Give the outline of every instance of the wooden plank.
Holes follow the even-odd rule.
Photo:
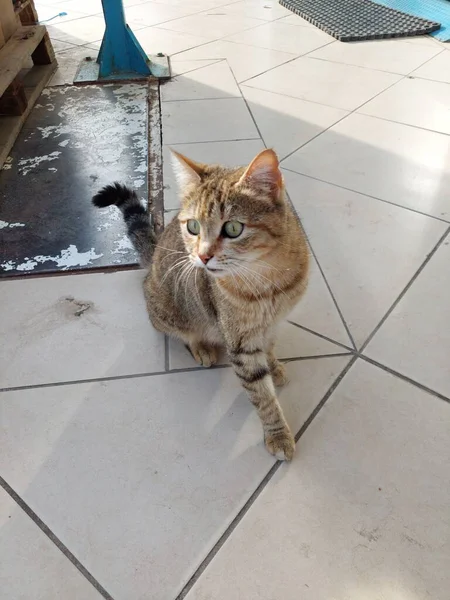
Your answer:
[[[33,67],[30,71],[29,77],[33,79],[34,87],[24,87],[28,102],[28,106],[22,115],[14,117],[0,117],[0,169],[1,169],[12,148],[17,137],[26,119],[44,88],[53,74],[57,67],[57,63],[55,62],[49,65],[38,66]],[[26,86],[27,82],[25,77],[24,85]]]
[[[33,25],[38,24],[39,20],[38,15],[33,2],[31,0],[27,0],[25,4],[23,4],[20,10],[20,20],[23,25]]]
[[[18,25],[18,18],[15,13],[13,5],[11,0],[0,0],[0,20],[2,32],[2,36],[6,43],[17,29]]]
[[[0,115],[14,115],[18,116],[23,114],[26,110],[28,102],[23,84],[19,76],[10,85],[0,98]]]
[[[46,27],[37,25],[39,26],[22,26],[18,28],[14,34],[0,51],[0,97],[18,74],[22,68],[25,62],[36,49],[46,33]]]
[[[55,59],[54,51],[48,33],[45,34],[41,41],[38,45],[36,49],[32,54],[32,60],[35,65],[43,65],[52,63]]]

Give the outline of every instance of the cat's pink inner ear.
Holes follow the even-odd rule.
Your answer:
[[[176,178],[180,187],[182,188],[190,184],[198,184],[201,180],[202,175],[204,171],[204,164],[198,163],[171,149],[172,159],[172,163]]]
[[[282,189],[283,179],[279,167],[279,161],[275,152],[271,149],[266,149],[257,155],[250,164],[241,178],[239,184],[245,183],[249,184],[253,184],[258,187],[268,188],[273,191],[278,192]]]

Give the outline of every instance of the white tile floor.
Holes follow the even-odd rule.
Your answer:
[[[211,371],[200,371],[177,343],[168,343],[149,326],[140,287],[142,271],[1,282],[0,450],[0,590],[5,600],[183,600],[382,600],[449,600],[450,581],[450,311],[450,50],[430,38],[341,44],[270,0],[125,0],[129,21],[146,51],[171,53],[175,78],[162,89],[165,203],[169,220],[179,204],[168,158],[168,143],[198,160],[243,164],[266,145],[279,151],[289,194],[301,217],[315,257],[307,295],[280,329],[278,354],[287,360],[291,382],[279,398],[300,441],[293,463],[280,466],[264,451],[258,420],[226,363]],[[70,84],[80,59],[98,49],[103,29],[100,0],[38,0],[42,20],[64,11],[69,14],[49,22],[60,65],[51,85]]]

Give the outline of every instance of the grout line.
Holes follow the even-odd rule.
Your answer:
[[[347,109],[343,109],[339,107],[333,107],[335,108],[339,108],[342,110],[348,110],[348,114],[343,117],[338,121],[324,130],[320,132],[310,140],[304,143],[295,150],[283,158],[282,162],[315,139],[319,137],[339,123],[351,115],[355,114],[359,109],[367,104],[391,88],[396,85],[401,81],[408,76],[400,76],[400,79],[399,79],[376,94],[369,99],[364,102],[351,110]],[[360,67],[358,68],[365,69]]]
[[[355,348],[352,348],[342,343],[336,341],[331,338],[326,336],[311,329],[307,327],[294,322],[295,321],[287,320],[287,322],[296,327],[314,335],[329,342],[339,346],[348,351],[353,353],[355,350]]]
[[[191,590],[198,580],[237,527],[276,473],[284,463],[278,460],[271,468],[240,510],[213,547],[206,556],[175,599],[176,600],[183,600]],[[299,430],[295,437],[296,443],[301,438],[349,370],[356,360],[355,355],[344,368],[332,384],[322,399]]]
[[[292,54],[294,57],[279,64],[269,68],[262,72],[254,75],[240,82],[240,85],[246,85],[250,81],[280,67],[290,63],[301,58],[308,57],[311,53],[323,48],[333,43],[336,40],[333,40],[304,53],[296,54],[284,52],[286,54]],[[253,48],[275,52],[283,53],[283,51],[278,51],[271,48],[264,48],[259,46],[255,46],[250,44],[244,44],[227,40],[223,40],[238,45],[245,46],[249,46]],[[248,85],[246,87],[252,87],[254,86]],[[284,95],[283,93],[278,95]],[[295,97],[293,98],[300,99]]]
[[[356,361],[359,356],[355,355],[353,357],[343,369],[337,377],[316,407],[312,412],[308,418],[304,423],[295,437],[295,441],[298,442],[310,425],[320,411],[334,392],[345,376]]]
[[[349,327],[344,316],[342,311],[332,290],[327,278],[317,257],[311,245],[310,244],[311,251],[317,264],[324,281],[332,299],[334,304],[343,324],[350,341],[354,350],[357,348]]]
[[[281,163],[311,142],[322,135],[352,114],[361,114],[365,116],[373,117],[374,116],[359,111],[362,107],[371,102],[376,98],[404,80],[409,78],[413,72],[440,54],[442,53],[440,52],[422,63],[412,71],[405,75],[394,73],[390,73],[390,74],[399,76],[399,79],[370,98],[358,106],[351,110],[325,104],[308,100],[306,101],[325,106],[329,106],[341,110],[346,110],[347,114],[337,121],[325,129],[320,132],[315,136],[298,147],[283,158]],[[379,117],[374,117],[386,121],[425,131],[431,131],[442,135],[449,136],[446,133],[420,127],[405,123],[401,123]],[[320,59],[310,56],[309,58],[317,60],[322,60],[322,62],[328,62],[332,64],[342,64],[346,66],[352,66],[356,68],[372,71],[380,71],[376,69],[369,69],[366,67],[362,67],[355,65],[347,65],[349,64]],[[289,97],[299,99],[299,98],[285,94],[280,94]],[[244,85],[253,78],[251,78],[241,83]],[[260,89],[263,91],[268,91],[249,85],[253,89]],[[301,58],[306,57],[309,53],[301,56]],[[325,46],[315,49],[318,50]],[[446,50],[442,50],[443,53]],[[330,44],[325,44],[326,46]]]
[[[168,100],[161,100],[161,104],[181,103],[192,102],[196,102],[220,100],[243,100],[242,95],[238,96],[226,95],[228,96],[216,96],[212,97],[192,98],[178,99]],[[170,80],[168,83],[172,82],[174,80]]]
[[[368,113],[359,110],[355,113],[368,117],[369,117],[383,121],[393,123],[398,125],[433,133],[448,137],[450,136],[450,132],[447,133],[442,131],[439,131],[435,129],[427,128],[422,126],[414,125],[410,123],[397,121],[381,116]],[[450,84],[443,83],[443,85],[449,86]],[[408,76],[406,79],[410,79]]]
[[[322,130],[285,156],[283,158],[280,162],[281,167],[284,168],[282,164],[283,162],[301,149],[305,146],[331,129],[349,116],[351,112],[347,111],[345,115],[344,115],[336,121],[329,125],[329,126]],[[337,109],[340,110],[345,110],[343,109]],[[251,89],[256,89],[255,87]]]
[[[259,127],[254,116],[246,99],[242,92],[240,85],[232,68],[227,59],[226,58],[227,65],[238,88],[241,96],[240,96],[244,103],[258,133],[263,144],[266,149],[267,145]]]
[[[186,59],[186,62],[207,62],[210,64],[193,67],[194,68],[172,76],[172,78],[164,82],[161,82],[163,86],[174,81],[179,77],[183,77],[188,74],[199,70],[211,66],[215,65],[227,59],[216,58],[218,59]]]
[[[51,530],[38,516],[10,485],[0,476],[0,485],[16,503],[40,529],[58,548],[66,557],[91,584],[106,600],[113,600],[112,596],[108,593],[105,589],[61,541]]]
[[[365,350],[373,338],[379,330],[408,291],[435,254],[443,242],[450,233],[450,227],[448,227],[417,270],[403,290],[396,299],[375,328],[362,345],[359,351],[360,354]]]
[[[375,200],[421,215],[448,224],[450,219],[446,219],[420,211],[404,205],[398,204],[388,200],[354,189],[329,181],[298,171],[286,167],[281,164],[282,170],[290,172],[316,181],[332,186]]]
[[[330,358],[334,358],[346,356],[352,356],[356,353],[350,350],[346,352],[339,352],[327,354],[323,354],[311,356],[301,357],[294,357],[290,358],[278,359],[280,363],[287,364],[294,362],[300,362],[306,360],[325,359]]]
[[[311,56],[310,58],[324,62],[328,62],[334,64],[338,64],[346,66],[368,70],[387,74],[396,75],[402,77],[408,76],[415,71],[408,71],[408,73],[403,73],[396,71],[390,71],[383,69],[372,67],[368,67],[359,65],[352,63],[335,60],[328,58],[324,58],[317,56]],[[418,69],[425,64],[446,50],[445,49],[436,52],[431,58],[428,58],[422,63],[413,70]],[[399,40],[401,38],[396,38]]]
[[[237,138],[222,140],[209,140],[193,142],[188,142],[188,141],[172,143],[168,144],[164,144],[165,147],[169,147],[181,145],[203,144],[218,143],[234,142],[243,141],[260,141],[260,137],[254,137],[252,138]]]
[[[330,286],[324,272],[316,255],[314,252],[312,245],[295,208],[290,197],[288,192],[285,192],[293,209],[298,218],[301,227],[308,243],[309,248],[311,253],[315,260],[323,279],[331,297],[345,329],[351,343],[354,351],[358,350],[357,349],[356,345],[347,323]],[[320,336],[320,334],[313,332],[315,334]]]
[[[203,372],[206,370],[211,371],[228,368],[232,368],[230,364],[226,363],[224,364],[217,364],[208,369],[201,366],[196,366],[180,368],[150,372],[92,378],[75,380],[71,380],[48,383],[32,384],[21,386],[15,386],[0,388],[0,393],[23,391],[37,389],[44,389],[54,387],[60,387],[72,385],[79,385],[93,383],[98,383],[150,377],[165,375],[174,375],[195,372]],[[295,357],[289,357],[284,359],[280,359],[282,362],[291,361],[312,360],[334,356],[334,354],[323,354],[321,355],[314,355]],[[337,353],[336,356],[341,356],[346,353]]]
[[[359,358],[372,365],[379,368],[384,371],[426,392],[431,395],[436,397],[445,402],[450,403],[450,398],[432,389],[389,367],[365,355],[359,354]]]

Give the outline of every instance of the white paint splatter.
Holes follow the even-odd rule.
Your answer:
[[[26,259],[26,262],[25,262],[21,264],[16,267],[16,270],[21,271],[28,271],[33,270],[36,265],[39,264],[35,261],[30,259]]]
[[[25,257],[24,262],[18,265],[14,261],[10,261],[0,264],[0,267],[5,271],[10,271],[15,269],[21,271],[32,271],[38,264],[42,264],[46,262],[54,262],[56,266],[66,270],[71,267],[82,266],[86,266],[90,264],[95,260],[102,257],[104,254],[96,254],[94,248],[86,252],[79,252],[75,245],[70,245],[68,248],[61,251],[60,255],[52,256],[47,256],[39,255],[32,258]]]
[[[139,188],[145,185],[145,179],[141,178],[139,178],[133,180],[133,185],[135,188]]]
[[[13,158],[10,156],[8,156],[5,160],[5,161],[2,167],[2,170],[8,170],[12,168]]]
[[[25,224],[21,223],[9,223],[5,221],[0,220],[0,229],[6,228],[10,228],[25,227]]]
[[[128,237],[125,235],[120,239],[115,241],[116,246],[114,250],[113,249],[112,254],[125,254],[129,252],[127,251],[133,250],[133,247],[131,242]]]
[[[48,161],[52,161],[57,159],[62,152],[55,151],[47,155],[39,156],[27,159],[21,159],[18,164],[20,173],[25,176],[30,172],[37,167],[42,163]]]
[[[9,261],[6,263],[2,263],[0,266],[4,271],[10,271],[14,269],[15,268],[15,264],[13,261]]]
[[[66,249],[62,250],[60,256],[37,256],[33,258],[40,263],[50,261],[55,262],[57,267],[62,267],[62,270],[66,270],[70,267],[79,266],[88,266],[92,261],[102,257],[104,254],[96,254],[94,248],[89,251],[82,253],[79,252],[75,245],[71,245]]]
[[[100,225],[96,228],[98,232],[106,230],[112,227],[112,224],[107,222]]]

